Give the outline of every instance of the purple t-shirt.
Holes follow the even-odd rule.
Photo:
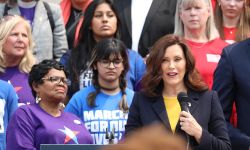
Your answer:
[[[33,23],[35,12],[35,6],[31,8],[26,8],[19,6],[19,9],[21,13],[21,17],[22,16],[29,21],[29,22],[31,26],[31,28]]]
[[[34,149],[39,150],[40,148],[40,144],[92,144],[93,142],[92,138],[90,134],[78,117],[70,113],[62,111],[61,116],[57,117],[52,116],[46,112],[37,104],[32,104],[30,105],[25,105],[18,108],[13,115],[7,129],[7,141],[6,150]]]
[[[4,80],[11,83],[15,89],[16,92],[19,98],[18,103],[19,106],[24,104],[28,104],[35,103],[35,101],[31,91],[31,89],[28,83],[28,74],[20,72],[18,68],[19,67],[9,67],[5,69],[5,73],[1,73],[0,75],[0,79]]]

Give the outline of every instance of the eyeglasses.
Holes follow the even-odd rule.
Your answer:
[[[100,60],[99,62],[101,66],[105,68],[109,68],[111,63],[112,63],[115,68],[118,68],[122,66],[122,64],[123,60],[121,59],[117,59],[113,60],[112,61],[110,60]]]
[[[70,82],[67,78],[63,77],[55,76],[51,76],[53,77],[42,78],[42,80],[46,80],[51,82],[52,83],[60,84],[58,83],[62,82],[64,84],[69,85],[70,83]]]

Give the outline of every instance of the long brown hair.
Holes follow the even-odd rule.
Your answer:
[[[185,43],[184,40],[179,37],[175,35],[169,34],[171,35],[166,35],[161,38],[154,44],[148,57],[146,63],[146,71],[145,75],[142,79],[141,84],[142,82],[142,91],[147,95],[152,97],[153,96],[157,96],[161,95],[164,86],[162,76],[161,66],[165,52],[167,48],[173,45],[178,45],[182,48],[186,61],[186,72],[184,78],[184,84],[188,90],[189,89],[196,91],[203,91],[208,89],[208,87],[204,81],[202,79],[199,73],[195,68],[195,60],[188,47]]]
[[[112,0],[93,0],[89,5],[86,10],[84,14],[84,21],[81,27],[78,39],[78,42],[75,48],[71,51],[71,55],[69,59],[69,63],[67,67],[69,70],[70,74],[71,84],[69,88],[70,92],[70,94],[73,94],[77,91],[78,91],[80,86],[79,87],[80,76],[83,72],[87,70],[87,65],[90,60],[93,48],[95,47],[96,43],[93,36],[93,31],[91,30],[92,20],[94,17],[94,13],[97,7],[103,3],[108,4],[111,9],[114,13],[116,17],[117,21],[117,29],[114,35],[114,38],[120,39],[120,21],[116,7],[115,8]]]

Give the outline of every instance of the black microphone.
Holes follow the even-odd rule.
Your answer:
[[[187,106],[191,103],[190,102],[189,103],[190,99],[186,93],[184,92],[179,92],[177,96],[177,98],[181,107],[181,110],[184,111],[189,112],[189,108],[188,107],[190,106]]]
[[[190,99],[186,93],[184,92],[179,92],[177,96],[177,98],[181,107],[182,112],[183,111],[187,111],[186,112],[190,113],[189,111],[189,107],[188,109],[190,102],[189,103]],[[188,150],[189,149],[190,139],[188,134],[186,133],[185,133],[187,140],[187,145],[186,149]]]
[[[115,134],[114,131],[115,133],[115,128],[112,129],[112,132],[110,132],[109,133],[108,128],[106,128],[105,140],[106,138],[108,140],[108,144],[114,144],[114,137],[115,139],[114,134]]]
[[[108,130],[108,128],[106,128],[106,130],[105,139],[109,140],[110,138]]]

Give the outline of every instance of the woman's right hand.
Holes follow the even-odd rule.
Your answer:
[[[195,137],[196,140],[199,144],[200,142],[200,141],[202,134],[202,128],[191,114],[185,111],[181,111],[180,116],[180,121],[181,129],[187,133],[188,134]]]

